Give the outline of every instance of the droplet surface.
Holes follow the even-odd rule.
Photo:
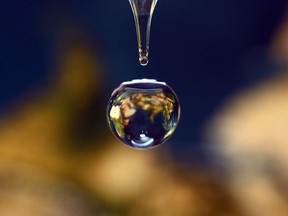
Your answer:
[[[147,65],[149,61],[148,56],[140,56],[139,59],[140,65],[145,66]]]
[[[180,116],[180,105],[177,97],[175,93],[166,83],[148,79],[140,79],[127,82],[124,82],[117,88],[113,92],[108,103],[107,110],[107,117],[110,128],[114,135],[124,143],[136,149],[148,149],[159,145],[165,142],[174,132],[178,124]]]
[[[135,22],[137,38],[138,43],[139,59],[140,65],[145,66],[148,64],[149,45],[150,35],[151,23],[152,17],[157,1],[158,0],[129,0],[133,13]]]

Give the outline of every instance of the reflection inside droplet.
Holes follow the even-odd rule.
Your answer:
[[[133,147],[140,148],[147,148],[151,146],[153,144],[154,140],[153,138],[148,137],[144,134],[140,134],[139,137],[139,139],[137,140],[131,140],[131,142],[133,146]]]

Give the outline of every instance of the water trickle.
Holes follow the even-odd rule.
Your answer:
[[[134,16],[135,23],[136,27],[136,31],[138,44],[139,57],[139,61],[142,66],[146,66],[147,65],[149,61],[148,57],[149,51],[149,44],[150,32],[152,16],[157,2],[157,0],[129,0]]]

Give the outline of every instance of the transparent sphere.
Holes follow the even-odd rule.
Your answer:
[[[113,91],[107,107],[107,117],[110,128],[114,135],[120,139],[124,143],[134,148],[141,149],[146,149],[151,148],[163,143],[172,135],[178,124],[180,116],[180,107],[178,99],[174,92],[166,83],[148,79],[140,79],[138,80],[133,80],[128,82],[124,82],[117,88]]]

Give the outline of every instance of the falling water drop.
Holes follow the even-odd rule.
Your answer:
[[[150,79],[138,79],[127,82],[124,82],[117,88],[113,92],[107,106],[107,119],[111,130],[116,137],[129,146],[138,149],[148,149],[160,145],[169,139],[175,130],[179,122],[180,114],[180,105],[177,97],[174,91],[165,83]]]
[[[138,43],[139,57],[139,61],[142,66],[146,66],[147,65],[149,61],[148,57],[149,51],[149,44],[150,32],[152,16],[157,2],[157,0],[129,0],[134,16],[135,23]]]

